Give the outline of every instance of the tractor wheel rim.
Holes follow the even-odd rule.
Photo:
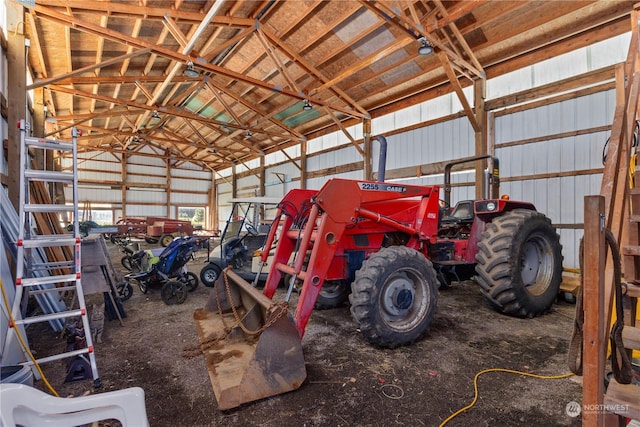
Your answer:
[[[542,295],[551,282],[553,276],[554,266],[554,260],[552,247],[544,236],[540,235],[534,235],[528,239],[523,248],[520,265],[521,269],[521,279],[528,292],[534,295]]]
[[[392,328],[401,331],[409,330],[416,326],[426,314],[428,306],[427,301],[428,297],[420,286],[420,282],[425,279],[416,272],[408,269],[395,272],[386,282],[383,287],[381,294],[381,315],[385,323]]]

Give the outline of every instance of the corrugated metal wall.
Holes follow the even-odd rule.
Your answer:
[[[599,194],[602,174],[589,172],[603,167],[602,157],[605,144],[609,135],[608,131],[592,132],[588,130],[612,124],[615,106],[615,90],[610,90],[510,114],[495,118],[495,154],[501,160],[502,192],[509,194],[512,199],[531,200],[539,210],[546,213],[554,223],[564,225],[560,230],[566,266],[577,267],[578,242],[583,230],[569,227],[583,224],[584,207],[583,202],[585,195]],[[533,143],[501,147],[505,144],[536,137],[546,140]],[[573,131],[579,135],[563,136]]]

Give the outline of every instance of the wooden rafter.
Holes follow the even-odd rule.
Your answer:
[[[55,11],[36,4],[35,9],[37,15],[61,23],[67,28],[71,26],[76,29],[82,31],[103,37],[116,42],[124,43],[131,47],[146,48],[151,48],[153,52],[170,59],[184,63],[190,62],[191,56],[156,45],[151,44],[141,39],[124,34],[107,28],[103,28],[98,26]],[[194,65],[212,73],[222,75],[237,80],[242,81],[251,85],[287,96],[294,99],[304,100],[305,96],[294,91],[284,89],[273,84],[238,73],[229,69],[201,61],[196,58]],[[344,107],[329,103],[315,98],[311,100],[316,104],[326,106],[334,110],[356,118],[364,118],[363,114]]]
[[[446,73],[454,89],[473,128],[476,132],[480,132],[482,128],[478,122],[473,110],[467,99],[451,65],[448,55],[441,51],[438,55]]]

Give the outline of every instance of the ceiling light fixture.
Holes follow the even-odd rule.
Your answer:
[[[160,119],[160,116],[158,112],[156,111],[158,110],[153,110],[153,112],[151,116],[151,118],[156,119]]]
[[[423,37],[421,37],[417,39],[420,43],[420,48],[419,46],[418,53],[421,55],[427,55],[432,54],[434,50],[430,43]]]
[[[307,111],[312,109],[313,108],[307,99],[304,99],[303,104],[303,110]]]
[[[191,61],[187,63],[187,68],[183,71],[184,76],[191,78],[196,78],[200,76],[200,74],[195,68],[192,61],[191,63]]]

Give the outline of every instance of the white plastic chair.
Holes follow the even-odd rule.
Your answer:
[[[143,388],[137,387],[79,397],[67,398],[55,397],[25,384],[4,383],[0,385],[0,425],[4,427],[27,426],[54,426],[65,427],[82,425],[104,420],[115,419],[121,422],[123,426],[138,427],[149,427],[146,411]]]

